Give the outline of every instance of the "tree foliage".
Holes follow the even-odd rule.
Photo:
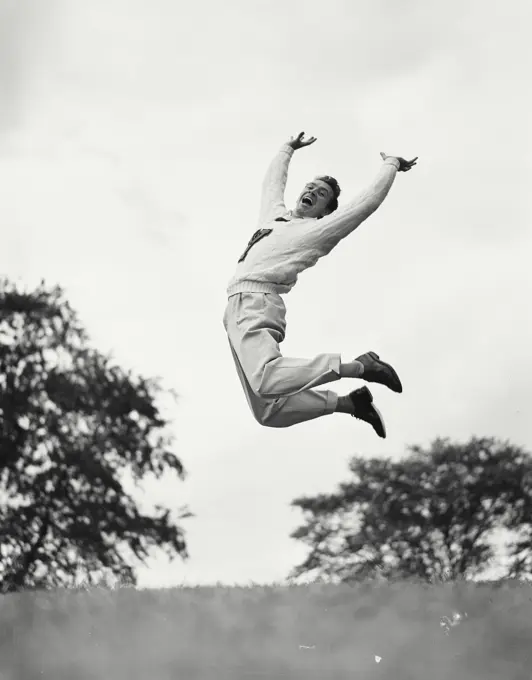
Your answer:
[[[291,536],[305,543],[310,549],[306,559],[292,571],[291,577],[311,576],[327,580],[349,581],[378,577],[422,578],[430,581],[449,578],[471,578],[480,574],[492,563],[496,555],[492,540],[497,529],[506,529],[514,534],[508,545],[507,576],[531,574],[532,567],[532,457],[519,447],[490,438],[474,438],[462,444],[438,438],[427,450],[413,446],[403,460],[353,458],[350,463],[351,480],[341,484],[337,492],[295,499],[292,505],[303,511],[305,522]]]
[[[75,579],[98,572],[113,575],[124,583],[137,583],[133,563],[146,558],[152,548],[159,547],[171,557],[187,556],[183,530],[174,522],[190,515],[183,507],[174,519],[168,509],[157,506],[149,513],[142,512],[124,486],[126,473],[137,485],[149,475],[156,478],[170,471],[183,480],[185,470],[172,451],[173,439],[168,433],[169,422],[161,415],[157,403],[164,393],[158,381],[133,375],[114,364],[110,358],[91,348],[87,334],[60,288],[47,289],[44,284],[27,293],[4,279],[0,284],[0,588],[4,592],[27,588],[71,585]]]

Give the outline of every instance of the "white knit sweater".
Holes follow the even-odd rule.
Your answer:
[[[270,164],[264,180],[258,229],[251,239],[237,266],[235,274],[228,284],[227,296],[242,292],[260,292],[286,294],[293,288],[301,272],[315,265],[320,258],[328,254],[338,243],[352,232],[378,208],[390,190],[400,164],[396,158],[387,158],[374,181],[354,200],[322,219],[310,218],[295,218],[285,206],[284,197],[289,165],[294,152],[290,145],[284,145]]]

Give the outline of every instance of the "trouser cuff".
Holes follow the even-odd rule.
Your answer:
[[[331,391],[327,391],[327,401],[325,411],[325,415],[331,414],[335,412],[337,407],[338,401],[338,396],[335,392]]]

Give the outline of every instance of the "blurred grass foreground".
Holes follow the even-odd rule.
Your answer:
[[[240,680],[261,678],[301,680],[327,679],[456,680],[523,680],[532,678],[532,595],[530,585],[517,581],[479,583],[463,582],[431,585],[407,582],[357,584],[230,587],[189,587],[164,590],[137,590],[133,588],[25,592],[1,596],[0,680]]]

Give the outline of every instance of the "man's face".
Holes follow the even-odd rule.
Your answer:
[[[330,203],[334,197],[333,190],[328,184],[321,180],[316,179],[308,183],[298,198],[294,212],[295,216],[305,218],[320,218],[328,214]]]

